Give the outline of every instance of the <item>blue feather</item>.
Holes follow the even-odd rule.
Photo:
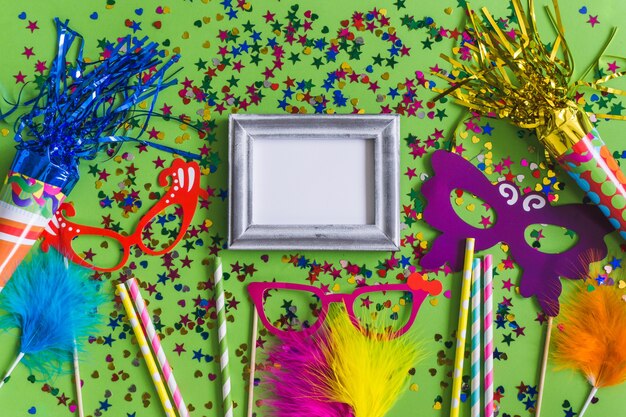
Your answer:
[[[78,347],[93,332],[102,319],[97,312],[97,306],[105,300],[99,291],[99,281],[89,280],[89,272],[84,268],[71,264],[66,269],[63,257],[58,252],[52,251],[45,254],[37,250],[29,261],[21,263],[0,295],[0,307],[7,313],[0,318],[0,329],[18,328],[21,332],[19,352],[24,353],[23,363],[33,372],[41,374],[44,379],[49,379],[62,371],[64,365],[71,360],[75,339]]]

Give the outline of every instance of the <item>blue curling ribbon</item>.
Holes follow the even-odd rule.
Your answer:
[[[127,142],[135,142],[193,159],[199,159],[198,155],[174,149],[164,145],[143,141],[138,138],[146,129],[159,92],[178,82],[170,76],[166,77],[167,70],[180,58],[177,54],[164,63],[164,54],[155,42],[148,42],[147,37],[140,39],[129,36],[124,38],[112,49],[106,51],[105,59],[90,64],[83,60],[83,37],[68,27],[68,21],[55,20],[58,36],[58,49],[47,78],[41,88],[38,96],[24,103],[32,109],[18,118],[15,124],[16,156],[12,164],[11,170],[59,187],[66,196],[79,179],[78,165],[80,160],[91,160],[111,145]],[[139,118],[143,119],[139,133],[132,136],[124,136],[125,123]],[[148,111],[135,110],[136,105],[144,100],[152,100]],[[69,52],[77,45],[76,60],[70,65]]]

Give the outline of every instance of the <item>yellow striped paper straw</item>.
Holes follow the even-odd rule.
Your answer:
[[[463,367],[464,361],[466,335],[466,331],[468,323],[470,293],[471,287],[472,269],[472,265],[474,254],[474,249],[475,239],[471,238],[467,238],[466,243],[463,271],[458,325],[456,334],[457,338],[453,376],[450,417],[459,417]]]
[[[141,351],[153,381],[164,410],[167,417],[176,417],[158,368],[142,329],[139,323],[138,318],[133,307],[129,293],[123,284],[117,284],[117,291],[121,299],[123,305],[126,311],[127,317],[135,335]]]

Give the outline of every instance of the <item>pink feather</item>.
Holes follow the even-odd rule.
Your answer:
[[[296,335],[285,339],[280,343],[273,345],[268,352],[269,366],[264,374],[266,379],[262,384],[271,394],[269,399],[265,400],[264,404],[271,408],[273,417],[349,417],[353,415],[351,407],[346,404],[332,401],[327,395],[314,387],[325,387],[331,373],[321,347],[328,342],[324,332],[319,332],[315,336],[306,338]]]

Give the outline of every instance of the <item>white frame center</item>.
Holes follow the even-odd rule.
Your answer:
[[[350,139],[338,141],[332,138],[269,138],[254,139],[252,146],[252,173],[254,179],[252,183],[252,224],[309,225],[337,224],[366,225],[375,223],[374,176],[374,139]]]

